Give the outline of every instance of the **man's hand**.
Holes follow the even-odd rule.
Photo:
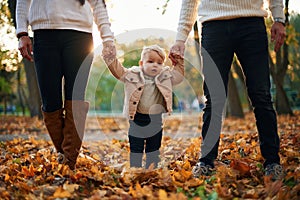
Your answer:
[[[178,63],[178,59],[182,59],[184,56],[185,46],[185,42],[180,40],[177,40],[175,43],[170,49],[169,57],[172,62],[173,65],[176,65]]]
[[[109,65],[115,60],[116,56],[116,48],[113,41],[107,41],[103,43],[103,47],[102,54],[103,58],[107,65]]]
[[[284,42],[286,35],[286,33],[285,28],[283,24],[279,22],[274,22],[273,26],[272,24],[271,33],[271,41],[274,42],[275,42],[275,44],[274,49],[276,53],[280,48]]]
[[[31,40],[29,36],[22,36],[21,38],[20,36],[18,48],[23,58],[24,58],[32,62],[33,62],[32,53],[33,55],[32,48],[32,44]]]

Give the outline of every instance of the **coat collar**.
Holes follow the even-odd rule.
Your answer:
[[[139,74],[143,81],[143,82],[145,81],[144,76],[144,75],[140,66],[134,66],[130,68],[131,72]],[[165,71],[170,70],[170,67],[168,66],[164,66],[162,70],[155,78],[156,80],[159,79],[159,80],[162,78],[160,78],[164,73]]]
[[[131,66],[131,71],[135,73],[139,73],[142,72],[141,67],[139,66],[133,66],[132,68]]]
[[[132,68],[131,66],[131,71],[135,73],[142,73],[141,67],[139,66],[133,66]],[[169,66],[164,66],[161,72],[159,72],[161,73],[156,76],[159,76],[164,72],[167,70],[171,69],[170,68]]]

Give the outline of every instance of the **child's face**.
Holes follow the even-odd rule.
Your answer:
[[[161,71],[163,67],[164,61],[159,55],[156,51],[148,51],[144,56],[143,61],[142,59],[139,63],[142,68],[142,69],[144,73],[145,74],[149,76],[153,76],[153,77],[159,74]]]

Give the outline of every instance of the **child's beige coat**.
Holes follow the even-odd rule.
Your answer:
[[[124,106],[123,113],[129,120],[133,120],[136,113],[137,107],[142,94],[143,93],[145,81],[142,69],[138,66],[134,66],[128,69],[123,66],[116,58],[108,67],[110,71],[117,79],[121,81],[125,84],[124,88],[125,92]],[[172,113],[172,91],[173,91],[172,87],[177,84],[183,81],[184,75],[184,70],[183,61],[177,64],[173,69],[167,66],[163,67],[162,72],[155,77],[155,83],[157,87],[163,96],[166,103],[166,109],[168,113]]]

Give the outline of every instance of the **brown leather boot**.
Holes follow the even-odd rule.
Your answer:
[[[75,169],[76,160],[77,160],[82,143],[82,138],[83,140],[86,118],[89,107],[89,103],[84,101],[76,101],[66,100],[65,103],[65,124],[63,129],[64,141],[63,139],[62,147],[64,152],[65,160],[65,164],[69,165],[70,169]]]
[[[60,109],[53,112],[46,112],[42,111],[43,115],[44,122],[49,134],[52,141],[58,153],[63,153],[62,145],[63,141],[63,130],[64,122],[63,109]]]

